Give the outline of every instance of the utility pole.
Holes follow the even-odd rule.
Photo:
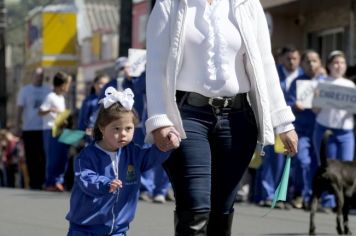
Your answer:
[[[119,56],[128,56],[128,50],[131,46],[132,38],[132,0],[121,0],[120,3],[120,10],[119,15],[120,19],[119,30]]]
[[[7,101],[6,97],[7,93],[6,84],[6,76],[5,57],[5,52],[6,48],[5,41],[5,31],[6,23],[5,16],[6,12],[4,2],[4,0],[0,0],[0,128],[4,128],[6,126],[6,122],[7,112],[6,105]]]

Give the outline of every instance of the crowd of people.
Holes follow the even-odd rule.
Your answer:
[[[328,56],[324,66],[318,53],[313,49],[306,50],[300,55],[299,50],[293,46],[289,45],[281,49],[279,57],[280,63],[277,67],[279,72],[281,86],[287,103],[291,107],[295,117],[294,125],[299,138],[298,145],[298,152],[292,160],[288,197],[287,202],[278,202],[275,208],[284,209],[296,208],[309,210],[312,193],[312,182],[318,166],[320,165],[319,156],[322,137],[326,130],[332,131],[332,135],[327,147],[328,158],[336,159],[344,161],[350,161],[354,160],[355,147],[354,130],[354,117],[352,112],[346,110],[334,108],[321,108],[317,107],[305,108],[301,102],[297,98],[297,87],[298,81],[306,80],[353,88],[355,88],[355,83],[351,80],[344,77],[347,69],[346,55],[341,51],[332,51]],[[284,153],[277,150],[275,145],[269,145],[264,148],[265,154],[262,159],[261,165],[254,171],[248,171],[246,175],[252,175],[252,179],[248,198],[244,198],[263,206],[270,207],[278,184],[281,178],[284,164],[286,160]],[[329,212],[334,208],[336,204],[333,196],[326,193],[318,210],[325,212]]]
[[[32,83],[23,87],[18,94],[18,117],[15,129],[4,129],[0,131],[1,153],[0,186],[13,187],[18,186],[33,189],[59,192],[72,191],[70,210],[66,218],[70,221],[69,235],[81,235],[85,232],[114,235],[124,235],[134,215],[138,199],[160,203],[170,200],[175,201],[175,235],[230,235],[235,201],[250,201],[264,207],[271,207],[276,188],[281,178],[287,155],[293,156],[287,202],[277,202],[276,208],[287,209],[292,207],[308,209],[312,192],[312,179],[319,164],[319,150],[323,133],[329,129],[333,133],[328,144],[327,157],[347,161],[354,160],[354,117],[350,111],[334,108],[304,107],[297,97],[298,81],[306,80],[353,88],[355,84],[344,76],[347,69],[346,55],[341,51],[331,51],[324,66],[318,53],[310,49],[300,53],[298,49],[290,45],[281,48],[277,55],[272,55],[267,25],[259,1],[251,1],[238,7],[239,14],[231,9],[230,2],[204,0],[195,2],[161,1],[157,2],[150,16],[147,31],[147,69],[138,77],[131,77],[128,57],[119,57],[115,63],[116,75],[112,78],[104,74],[99,74],[93,79],[91,91],[84,100],[72,127],[85,132],[83,139],[75,148],[73,170],[68,167],[70,145],[59,141],[59,133],[69,123],[70,115],[57,128],[56,119],[67,111],[65,97],[71,85],[71,76],[61,71],[53,75],[51,88],[43,83],[43,68],[38,68],[34,71]],[[333,208],[335,203],[331,194],[325,194],[320,208]],[[74,181],[73,186],[65,184],[65,172],[71,171]],[[252,160],[260,159],[260,164],[250,165]],[[250,31],[254,26],[258,27],[256,31]],[[281,142],[282,150],[276,148]],[[18,172],[20,180],[16,183]],[[97,215],[98,211],[105,216]]]

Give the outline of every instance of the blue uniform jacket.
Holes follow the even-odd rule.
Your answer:
[[[283,69],[285,67],[281,64],[277,65],[277,70],[279,77],[280,81],[280,85],[284,94],[285,98],[287,97],[287,90],[286,79],[287,75],[285,73]],[[302,76],[304,73],[302,68],[300,67],[298,67],[298,73],[297,77]]]
[[[87,96],[82,103],[79,115],[78,122],[78,127],[80,130],[84,130],[88,127],[93,127],[95,120],[95,113],[99,107],[98,100],[99,102],[99,96],[94,93]]]
[[[109,193],[109,184],[115,177],[112,166],[112,162],[108,154],[91,144],[84,148],[76,159],[74,164],[75,180],[70,201],[70,210],[66,217],[70,224],[70,229],[75,230],[91,232],[95,235],[110,235],[110,232],[115,233],[126,232],[129,227],[129,223],[133,220],[137,205],[138,199],[138,192],[140,185],[140,178],[142,173],[156,165],[158,165],[168,158],[170,152],[161,152],[154,144],[150,147],[141,148],[132,142],[124,147],[118,152],[119,156],[119,178],[123,183],[123,187],[114,193]]]
[[[309,134],[311,135],[314,129],[314,127],[316,115],[311,109],[305,109],[301,111],[295,109],[296,97],[296,87],[297,81],[302,80],[311,80],[311,79],[308,75],[304,74],[295,79],[291,84],[289,91],[287,92],[286,101],[288,105],[292,107],[292,110],[296,118],[294,124],[295,128],[299,135],[300,134]],[[318,80],[323,80],[325,76],[320,76],[315,79]]]

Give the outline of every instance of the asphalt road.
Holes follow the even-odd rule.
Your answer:
[[[64,217],[68,210],[70,193],[54,193],[39,191],[32,191],[16,189],[10,189],[0,188],[0,236],[64,236],[67,232],[68,224]],[[236,204],[236,209],[232,231],[232,235],[252,235],[307,235],[309,222],[309,213],[301,210],[273,210],[269,212],[269,209],[263,208],[248,204]],[[174,203],[159,204],[140,202],[138,208],[135,220],[131,225],[128,236],[173,236],[173,215]],[[318,235],[336,235],[335,226],[335,214],[329,214],[321,213],[316,215],[316,224]],[[356,232],[356,216],[352,215],[350,218],[351,231]]]

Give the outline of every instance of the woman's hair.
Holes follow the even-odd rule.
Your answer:
[[[106,109],[102,104],[100,107],[96,121],[94,127],[93,134],[94,140],[101,140],[102,138],[102,134],[99,128],[99,127],[103,127],[107,126],[111,122],[120,118],[125,114],[131,113],[132,115],[133,122],[135,126],[139,123],[139,119],[137,114],[135,110],[134,109],[130,110],[128,110],[121,105],[121,104],[117,102]]]
[[[343,57],[346,61],[346,57],[344,53],[344,52],[337,50],[335,50],[331,52],[330,53],[327,58],[326,63],[326,65],[328,65],[337,57]]]
[[[69,82],[69,78],[70,76],[64,72],[60,72],[62,71],[58,72],[54,75],[53,80],[53,85],[54,87],[58,87]]]

